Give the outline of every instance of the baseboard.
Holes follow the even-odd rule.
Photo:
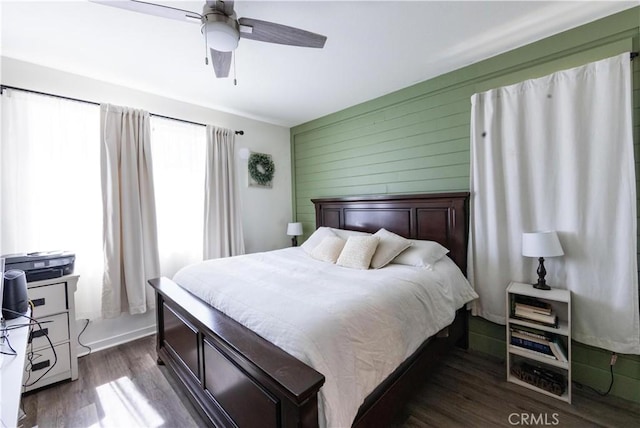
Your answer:
[[[106,338],[85,344],[86,345],[91,348],[91,353],[103,350],[152,335],[156,333],[156,324],[148,326],[136,330]],[[79,345],[78,350],[78,358],[89,354],[89,351],[85,348]]]

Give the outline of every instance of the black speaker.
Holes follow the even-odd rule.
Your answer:
[[[2,307],[2,314],[5,319],[12,319],[17,318],[21,314],[25,314],[28,310],[28,306],[27,283],[24,271],[20,270],[9,270],[4,273],[4,285]]]

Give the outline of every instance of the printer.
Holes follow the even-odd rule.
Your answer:
[[[67,251],[49,251],[45,252],[40,252],[16,254],[5,255],[0,257],[5,258],[5,270],[20,270],[25,272],[27,282],[57,278],[66,275],[72,274],[74,269],[75,254]]]

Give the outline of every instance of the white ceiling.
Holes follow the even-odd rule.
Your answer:
[[[205,49],[198,25],[118,9],[84,1],[1,1],[1,54],[2,55],[220,110],[285,126],[293,126],[377,97],[588,22],[640,4],[636,1],[569,2],[553,1],[415,1],[235,1],[237,16],[271,21],[326,35],[328,39],[324,49],[299,48],[241,39],[236,55],[238,85],[234,86],[233,79],[216,79],[211,67],[204,64]],[[201,13],[203,1],[159,1],[155,2]]]

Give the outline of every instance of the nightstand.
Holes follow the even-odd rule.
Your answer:
[[[530,284],[511,282],[506,291],[507,380],[549,396],[571,403],[571,291],[562,289],[540,290],[535,288]]]

